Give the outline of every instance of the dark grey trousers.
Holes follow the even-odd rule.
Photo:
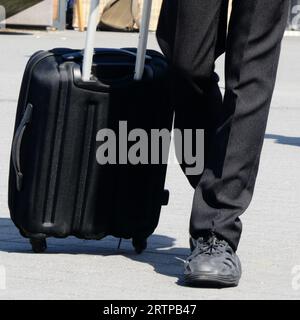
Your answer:
[[[205,128],[205,167],[202,174],[187,177],[195,190],[190,225],[190,234],[195,238],[212,231],[229,242],[237,250],[242,230],[242,224],[239,217],[249,206],[253,194],[266,127],[269,110],[275,82],[280,52],[281,43],[287,20],[289,0],[234,0],[232,15],[226,40],[224,23],[226,19],[227,0],[164,0],[157,33],[157,38],[162,50],[168,58],[172,68],[172,83],[171,94],[175,108],[175,128]],[[218,84],[218,78],[214,72],[215,60],[223,50],[225,44],[226,53],[225,74],[226,82],[225,95],[223,100]],[[183,169],[187,166],[183,164]]]

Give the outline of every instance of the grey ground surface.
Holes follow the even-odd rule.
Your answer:
[[[243,217],[244,230],[239,252],[243,265],[243,276],[238,288],[220,290],[188,288],[181,285],[181,276],[183,268],[183,261],[188,253],[188,227],[190,210],[193,192],[177,165],[170,165],[167,178],[167,185],[171,192],[170,205],[162,210],[159,227],[151,238],[147,251],[141,256],[135,255],[128,240],[124,242],[120,251],[116,251],[117,239],[108,238],[100,242],[79,240],[72,238],[65,240],[50,240],[48,253],[41,255],[32,254],[28,242],[20,236],[10,220],[7,205],[7,188],[8,166],[11,140],[18,93],[22,75],[27,60],[35,50],[57,47],[82,48],[84,43],[84,35],[74,32],[55,33],[35,32],[27,35],[9,34],[0,34],[0,231],[0,272],[6,269],[6,290],[0,290],[0,299],[179,299],[300,299],[300,281],[292,273],[294,267],[300,264],[300,71],[300,37],[289,37],[284,40],[277,85],[274,95],[256,190],[252,204]],[[97,46],[119,47],[136,44],[137,34],[97,33]],[[154,35],[150,35],[150,47],[157,48]],[[222,71],[222,60],[218,64],[218,70]]]

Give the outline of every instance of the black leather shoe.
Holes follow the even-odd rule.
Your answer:
[[[184,277],[185,283],[189,285],[203,287],[233,287],[238,285],[242,273],[240,260],[237,255],[228,243],[224,240],[219,240],[214,234],[206,238],[201,237],[196,240],[191,237],[190,241],[192,253],[187,259],[185,264]]]

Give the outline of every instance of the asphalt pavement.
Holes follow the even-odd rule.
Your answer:
[[[149,241],[149,247],[143,255],[136,255],[133,250],[130,241],[124,241],[120,250],[117,250],[118,240],[110,237],[100,241],[84,241],[73,238],[65,239],[52,239],[48,240],[49,248],[46,254],[33,254],[28,241],[20,236],[10,219],[7,204],[7,188],[9,157],[16,106],[21,80],[25,65],[31,54],[38,50],[59,47],[83,48],[84,44],[84,34],[70,31],[62,32],[21,32],[12,33],[0,33],[0,291],[0,299],[300,299],[300,116],[300,37],[286,37],[283,42],[281,58],[277,84],[275,89],[256,188],[252,204],[242,218],[244,227],[242,239],[238,250],[243,266],[243,276],[238,288],[226,289],[203,289],[186,287],[182,285],[183,262],[189,252],[188,245],[188,225],[193,192],[176,163],[169,166],[166,184],[171,193],[170,204],[162,210],[159,227]],[[137,34],[102,33],[97,33],[97,46],[113,47],[136,46]],[[158,49],[155,36],[151,33],[149,47]],[[217,66],[223,80],[223,60],[219,59]]]

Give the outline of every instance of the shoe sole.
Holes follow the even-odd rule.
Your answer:
[[[196,287],[213,288],[219,288],[234,287],[238,286],[240,278],[231,278],[219,276],[218,275],[208,274],[200,273],[202,274],[185,275],[184,277],[184,281],[187,285]]]

